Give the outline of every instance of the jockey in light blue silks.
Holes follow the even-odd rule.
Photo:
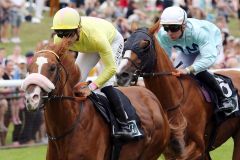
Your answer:
[[[174,63],[177,64],[182,61],[183,63],[181,67],[177,69],[181,74],[192,74],[199,80],[204,83],[216,93],[218,98],[219,106],[219,110],[231,110],[235,108],[230,102],[224,95],[218,83],[215,79],[213,75],[207,71],[215,62],[219,56],[219,55],[223,54],[223,50],[221,32],[219,28],[215,25],[205,20],[200,20],[192,18],[187,18],[186,12],[181,8],[176,6],[172,6],[165,9],[161,16],[160,22],[162,26],[158,33],[158,39],[161,45],[171,58],[171,54],[172,48],[176,49],[179,53]]]

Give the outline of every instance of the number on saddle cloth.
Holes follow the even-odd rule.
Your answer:
[[[231,79],[225,76],[218,74],[214,74],[215,79],[216,79],[219,84],[220,88],[222,89],[223,95],[224,95],[226,99],[227,98],[231,100],[230,102],[231,102],[235,109],[230,112],[225,112],[225,115],[228,116],[232,114],[233,113],[238,111],[239,113],[239,103],[237,90],[234,86]]]

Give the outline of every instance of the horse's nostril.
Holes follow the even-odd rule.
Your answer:
[[[120,75],[125,78],[128,77],[129,77],[129,73],[124,72]]]
[[[38,100],[39,99],[39,95],[35,94],[32,98],[34,99],[32,100]]]

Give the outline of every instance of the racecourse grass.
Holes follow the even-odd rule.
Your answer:
[[[35,24],[28,22],[26,22],[22,23],[20,30],[20,38],[22,42],[19,45],[21,46],[23,56],[26,52],[30,51],[34,51],[38,43],[44,40],[49,40],[52,32],[52,30],[50,30],[50,28],[52,24],[52,17],[49,17],[46,12],[44,18],[40,24]],[[0,48],[2,47],[6,48],[7,52],[7,55],[11,54],[14,46],[16,45],[12,43],[0,43]],[[10,29],[8,34],[10,35]]]
[[[15,149],[1,149],[0,152],[0,160],[45,160],[46,154],[46,146],[39,146],[37,147],[31,147]]]
[[[46,152],[46,146],[40,146],[36,147],[32,147],[16,149],[0,149],[0,160],[45,160]],[[231,139],[224,144],[220,147],[216,149],[217,150],[211,152],[211,156],[213,160],[231,160],[232,155],[233,143]],[[159,158],[159,160],[164,160],[164,158]]]

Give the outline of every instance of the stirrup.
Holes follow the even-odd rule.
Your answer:
[[[129,140],[132,139],[138,138],[142,138],[143,136],[143,135],[138,128],[138,127],[135,120],[130,120],[132,121],[127,121],[127,123],[119,122],[120,126],[120,129],[117,131],[115,131],[115,127],[113,125],[113,136],[116,138],[121,138]]]

